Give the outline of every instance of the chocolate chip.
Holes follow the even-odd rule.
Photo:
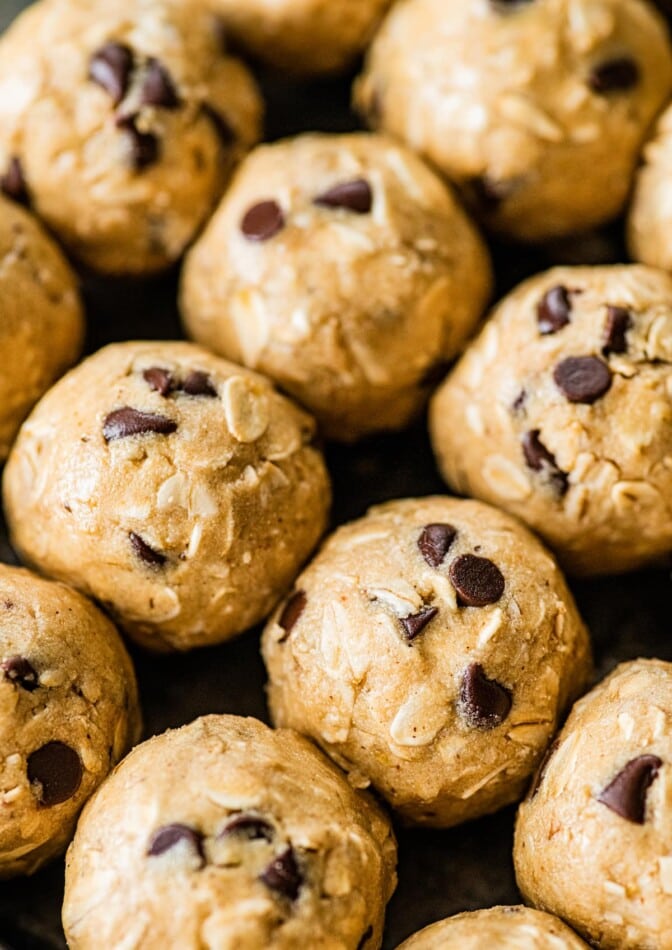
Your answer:
[[[11,157],[6,172],[0,179],[0,189],[5,196],[19,204],[26,205],[30,204],[30,198],[26,183],[22,165],[20,161],[17,157]]]
[[[553,376],[555,383],[568,400],[573,403],[592,404],[604,395],[611,387],[612,379],[608,366],[600,359],[596,357],[569,357],[562,361],[556,366]]]
[[[133,53],[126,45],[114,42],[109,42],[102,47],[92,56],[89,66],[89,78],[103,88],[110,96],[115,106],[122,101],[128,89],[131,74],[133,67]]]
[[[259,203],[251,207],[244,216],[240,225],[242,233],[248,240],[262,242],[269,240],[284,228],[285,224],[284,214],[278,203],[272,200],[268,200]]]
[[[179,388],[185,393],[190,396],[217,397],[217,391],[209,375],[204,372],[195,370],[190,372]]]
[[[199,857],[201,868],[205,863],[202,842],[203,836],[193,828],[184,824],[174,823],[158,828],[151,837],[146,853],[148,856],[157,857],[162,855],[176,846],[183,843]]]
[[[459,557],[450,565],[449,574],[452,583],[458,595],[457,599],[460,606],[481,607],[497,602],[502,596],[505,588],[505,580],[499,568],[489,559],[468,554]]]
[[[129,407],[123,407],[108,414],[103,423],[103,435],[106,442],[128,437],[150,433],[166,435],[173,433],[177,430],[177,423],[168,417],[158,414],[145,412]]]
[[[126,134],[130,148],[130,160],[132,168],[136,171],[142,171],[158,162],[161,155],[161,148],[159,140],[154,134],[140,131],[137,127],[137,115],[120,117],[117,121],[117,125]]]
[[[27,763],[27,775],[40,804],[50,808],[71,798],[77,791],[81,783],[83,772],[82,764],[79,756],[71,747],[60,741],[51,741],[29,755]]]
[[[166,555],[154,549],[137,534],[133,532],[129,532],[129,539],[136,554],[144,563],[152,567],[161,567],[166,563],[167,559]]]
[[[305,608],[307,603],[307,598],[306,593],[302,590],[298,590],[290,596],[283,609],[278,620],[278,624],[285,632],[278,642],[281,643],[286,641],[294,628]]]
[[[203,113],[213,125],[221,144],[226,147],[231,147],[236,141],[237,137],[235,132],[226,117],[220,112],[205,102],[201,107]]]
[[[456,538],[458,532],[452,525],[443,523],[433,523],[425,526],[416,544],[428,565],[434,568],[438,568],[444,560],[446,555]]]
[[[240,814],[231,819],[224,827],[217,837],[227,837],[233,835],[243,837],[249,840],[264,840],[268,842],[272,841],[275,835],[274,828],[265,820],[254,815],[246,814]]]
[[[142,106],[153,106],[168,109],[175,109],[179,107],[180,103],[171,75],[163,64],[155,58],[149,58],[140,91],[140,102]]]
[[[143,371],[143,378],[149,385],[151,389],[159,393],[162,397],[167,397],[171,392],[174,386],[172,373],[169,370],[158,367],[152,367]]]
[[[560,743],[559,739],[555,739],[547,749],[535,774],[530,791],[530,797],[532,798],[536,796],[542,784],[552,757],[559,747]]]
[[[595,66],[590,74],[588,82],[590,87],[595,93],[603,95],[612,92],[628,91],[633,88],[639,83],[641,72],[637,63],[629,57],[618,57]]]
[[[647,793],[663,765],[662,760],[654,755],[642,755],[628,762],[625,766],[605,788],[598,797],[598,801],[623,818],[637,824],[644,824],[645,818]]]
[[[341,208],[359,214],[367,214],[371,211],[373,200],[371,187],[365,179],[358,179],[352,181],[339,184],[333,187],[314,199],[314,204],[321,207],[332,208]]]
[[[459,709],[462,718],[472,727],[483,729],[493,729],[506,719],[512,706],[511,692],[495,680],[488,679],[481,664],[471,664],[464,672],[460,688]]]
[[[536,429],[524,433],[522,440],[522,446],[525,460],[529,468],[536,472],[542,472],[558,495],[565,495],[568,489],[568,475],[560,469],[553,454],[549,451],[540,439],[540,430]]]
[[[14,684],[29,692],[34,691],[39,685],[37,672],[28,660],[19,655],[15,655],[4,660],[0,664],[0,668],[4,673],[4,678]]]
[[[568,289],[563,286],[556,286],[547,291],[537,306],[537,317],[539,332],[543,335],[556,333],[570,322],[572,307],[570,295]]]
[[[607,320],[604,332],[604,345],[601,353],[606,356],[612,353],[619,354],[627,352],[627,342],[626,335],[632,324],[631,312],[625,308],[614,306],[607,306]]]
[[[290,846],[270,863],[260,876],[260,880],[270,889],[292,901],[296,900],[300,889],[303,883],[303,878],[297,863],[294,851]]]
[[[406,639],[411,643],[439,613],[438,608],[434,607],[429,607],[421,610],[415,614],[409,615],[403,618],[400,618],[400,622],[404,630]]]

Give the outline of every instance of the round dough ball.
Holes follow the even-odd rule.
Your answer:
[[[77,359],[83,344],[84,318],[75,277],[59,249],[32,217],[19,207],[0,197],[0,313],[0,461],[5,459],[22,421],[43,393]]]
[[[330,501],[329,481],[321,454],[312,444],[314,421],[273,390],[268,381],[188,343],[130,343],[105,347],[66,376],[44,397],[22,428],[5,470],[4,487],[6,513],[13,543],[24,559],[46,574],[69,582],[104,603],[132,638],[155,650],[183,649],[220,642],[261,621],[284,594],[324,530]]]
[[[210,16],[186,0],[41,0],[19,17],[0,42],[0,169],[4,169],[1,185],[9,196],[30,200],[38,214],[78,259],[100,272],[141,274],[162,269],[177,260],[209,215],[237,159],[259,136],[261,104],[254,82],[244,65],[225,55]]]
[[[643,0],[508,0],[475,0],[447,3],[443,0],[401,0],[392,10],[372,46],[366,70],[356,89],[356,101],[372,125],[396,134],[428,158],[471,197],[492,229],[519,239],[537,241],[589,228],[618,215],[625,203],[646,131],[672,90],[672,53],[666,27],[657,13]]]
[[[672,523],[669,516],[672,482],[672,281],[665,273],[639,266],[555,268],[522,284],[498,306],[482,333],[434,397],[430,413],[432,439],[444,477],[453,488],[506,509],[528,523],[553,548],[568,571],[579,575],[604,574],[636,569],[668,553],[672,545]]]
[[[582,690],[590,671],[590,648],[586,631],[555,561],[515,519],[477,502],[435,497],[394,502],[372,509],[365,518],[337,530],[296,583],[296,591],[266,627],[262,648],[270,677],[269,700],[275,723],[292,727],[316,740],[348,773],[355,786],[373,785],[408,822],[447,827],[495,810],[520,798],[555,730],[561,710]]]
[[[473,950],[482,950],[489,947],[504,950],[588,950],[588,946],[558,919],[547,914],[520,905],[516,906],[502,906],[461,914],[430,925],[404,942],[397,950]]]
[[[211,0],[212,7],[222,15],[226,31],[235,42],[261,61],[282,71],[303,76],[313,76],[339,72],[347,69],[368,44],[380,19],[393,0],[270,0]]]
[[[290,731],[275,732],[256,720],[227,716],[208,716],[142,744],[123,762],[85,810],[67,858],[64,926],[70,950],[96,950],[103,946],[142,946],[143,950],[200,950],[206,946],[220,950],[250,950],[306,947],[345,950],[380,947],[385,906],[395,886],[396,845],[389,821],[373,800],[351,789],[340,772],[303,738]]]
[[[36,871],[41,865],[63,851],[72,836],[79,809],[140,735],[140,718],[136,683],[132,665],[116,630],[107,618],[82,596],[63,585],[38,578],[27,570],[0,565],[0,854],[0,879]]]
[[[644,160],[637,177],[628,224],[628,237],[631,253],[634,258],[650,265],[672,270],[672,238],[669,231],[672,226],[672,108],[668,108],[662,115],[651,140],[644,151]]]
[[[667,950],[672,944],[672,814],[670,791],[672,776],[672,664],[654,660],[639,660],[623,664],[577,704],[544,764],[527,800],[520,807],[516,829],[514,856],[518,884],[526,900],[543,909],[555,913],[604,950],[630,947],[639,950]]]
[[[483,311],[491,289],[491,272],[487,248],[446,187],[415,155],[381,135],[308,135],[257,149],[244,163],[209,226],[186,260],[182,290],[182,307],[187,330],[197,341],[226,356],[267,374],[315,414],[328,437],[349,441],[372,431],[404,427],[425,403],[433,375],[456,353]]]

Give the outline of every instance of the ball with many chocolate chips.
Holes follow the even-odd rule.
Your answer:
[[[330,500],[329,480],[320,451],[313,445],[314,421],[273,389],[268,380],[186,343],[127,343],[106,347],[72,371],[46,395],[24,425],[6,468],[4,481],[6,512],[14,544],[24,559],[44,573],[69,582],[102,602],[131,636],[153,650],[185,649],[222,641],[263,619],[287,590],[324,529]]]
[[[125,945],[151,950],[200,950],[204,947],[241,950],[327,947],[342,950],[376,950],[380,947],[385,906],[395,886],[396,845],[389,821],[372,799],[350,788],[341,773],[306,740],[290,731],[274,731],[256,720],[229,716],[210,716],[146,742],[131,753],[85,809],[67,859],[63,921],[70,950],[86,950]]]
[[[561,711],[584,688],[591,666],[587,633],[555,561],[519,523],[507,515],[478,502],[434,497],[392,502],[371,510],[366,517],[338,530],[296,582],[295,591],[266,627],[262,646],[270,680],[269,701],[276,724],[294,728],[314,739],[348,772],[352,785],[375,787],[407,821],[432,826],[450,826],[492,811],[520,798],[556,728]]]
[[[422,407],[433,383],[473,329],[487,302],[491,284],[490,262],[483,242],[447,187],[412,152],[381,135],[308,135],[257,149],[244,163],[213,220],[186,260],[182,289],[182,308],[188,334],[221,354],[266,373],[316,415],[328,437],[350,441],[373,431],[402,428]]]
[[[443,474],[452,488],[503,508],[522,518],[546,540],[569,572],[584,575],[629,571],[667,555],[672,547],[672,523],[669,517],[672,482],[672,278],[659,270],[632,266],[557,268],[526,281],[499,304],[480,335],[434,397],[430,414],[433,444]]]
[[[594,227],[616,216],[626,202],[641,147],[650,125],[672,91],[672,52],[665,24],[655,10],[643,0],[475,0],[447,3],[443,0],[402,0],[393,7],[372,45],[366,69],[356,88],[356,102],[372,127],[387,130],[410,144],[459,185],[493,230],[519,239],[538,241]]]
[[[162,269],[177,260],[211,212],[237,159],[258,138],[261,104],[255,85],[245,66],[225,53],[213,19],[200,5],[179,0],[131,0],[122,4],[101,0],[40,0],[19,18],[0,41],[0,186],[9,197],[30,203],[73,255],[94,270],[106,273],[141,274]]]
[[[25,570],[0,565],[0,879],[30,873],[64,850],[74,831],[75,820],[84,803],[139,736],[140,718],[134,670],[117,632],[108,619],[81,595],[59,583],[41,579]]]
[[[670,796],[672,761],[672,665],[658,660],[636,660],[621,665],[575,706],[518,814],[514,852],[517,880],[524,897],[535,906],[559,915],[594,945],[609,950],[626,947],[659,950],[669,947],[672,931],[672,819]]]

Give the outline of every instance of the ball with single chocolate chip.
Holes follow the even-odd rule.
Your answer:
[[[444,478],[454,489],[511,511],[539,533],[569,572],[582,576],[629,571],[666,557],[672,547],[672,523],[669,516],[672,482],[672,277],[660,271],[632,264],[627,266],[556,268],[523,283],[500,303],[480,334],[434,397],[429,415],[433,444]]]
[[[306,740],[289,730],[274,731],[256,720],[229,716],[209,716],[153,739],[135,749],[87,806],[67,858],[63,920],[70,950],[96,950],[130,941],[144,950],[200,950],[204,947],[288,950],[303,946],[339,948],[380,947],[385,906],[395,886],[396,845],[389,821],[373,799],[350,788],[343,775]]]
[[[140,724],[137,690],[132,664],[112,623],[84,597],[62,584],[44,580],[26,570],[0,565],[0,879],[35,872],[42,864],[62,852],[70,840],[80,808],[139,736]]]
[[[41,401],[23,427],[4,473],[5,508],[14,544],[24,560],[44,573],[70,583],[102,602],[129,635],[152,650],[185,649],[223,641],[265,618],[287,590],[324,529],[330,501],[329,481],[321,453],[313,444],[314,422],[260,376],[225,361],[190,343],[129,343],[107,346],[69,373]]]
[[[0,461],[5,459],[22,421],[43,393],[78,357],[83,344],[84,318],[75,276],[57,246],[32,217],[23,209],[0,196],[0,311],[2,315],[0,321]]]
[[[17,200],[29,201],[70,252],[87,266],[103,273],[143,274],[163,269],[178,259],[211,212],[237,160],[258,137],[261,107],[258,91],[246,67],[226,53],[211,15],[201,5],[177,0],[131,0],[122,4],[99,0],[84,3],[67,0],[41,0],[20,16],[0,41],[0,188]]]
[[[350,441],[373,431],[403,428],[424,404],[435,376],[457,352],[485,308],[491,284],[490,262],[484,244],[446,186],[411,152],[381,135],[308,135],[258,149],[247,158],[209,227],[188,256],[182,284],[182,308],[187,331],[197,341],[234,360],[264,372],[315,414],[328,437]]]
[[[265,628],[263,650],[270,680],[269,701],[276,724],[294,728],[318,742],[347,772],[355,787],[374,786],[407,821],[430,826],[450,826],[492,811],[521,797],[556,728],[560,714],[586,683],[591,667],[588,638],[571,595],[552,556],[513,518],[478,502],[434,497],[393,502],[373,509],[362,519],[337,530],[297,581],[294,592]]]
[[[613,218],[624,208],[646,132],[672,91],[672,52],[665,24],[659,14],[644,0],[528,0],[524,2],[481,0],[447,3],[443,0],[402,0],[393,7],[371,47],[365,71],[356,87],[355,100],[371,126],[398,135],[456,183],[493,231],[527,241],[544,240],[587,229]]]
[[[637,660],[622,664],[574,707],[526,801],[520,807],[517,820],[514,855],[518,885],[525,899],[536,907],[557,914],[595,946],[611,950],[624,947],[668,948],[672,931],[672,809],[669,792],[672,770],[672,664],[656,660]]]

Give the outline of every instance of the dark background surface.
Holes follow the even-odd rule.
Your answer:
[[[385,950],[389,950],[414,931],[435,920],[459,911],[518,901],[511,861],[514,808],[450,831],[398,829],[400,850],[399,886],[389,908]],[[264,672],[258,649],[259,631],[252,631],[230,644],[177,657],[154,657],[134,651],[148,736],[207,713],[234,713],[267,719],[263,690]],[[672,660],[672,640],[667,610],[671,589],[669,572],[653,572],[571,585],[593,635],[599,676],[623,659],[646,655]],[[359,516],[373,503],[398,497],[445,491],[435,468],[423,422],[405,433],[376,438],[354,448],[329,448],[328,458],[335,485],[334,524]],[[110,341],[134,338],[173,338],[181,335],[175,301],[176,273],[146,283],[83,281],[88,310],[90,351]],[[58,861],[29,879],[0,882],[0,947],[12,950],[45,950],[65,947],[60,922],[64,862]],[[276,77],[263,77],[268,104],[267,138],[312,129],[346,130],[357,126],[348,109],[349,85],[345,81],[295,87]],[[500,292],[553,261],[587,263],[624,259],[619,226],[605,233],[563,243],[551,249],[495,248]],[[0,0],[0,31],[25,3],[15,0]],[[4,528],[0,525],[0,560],[13,561]]]

